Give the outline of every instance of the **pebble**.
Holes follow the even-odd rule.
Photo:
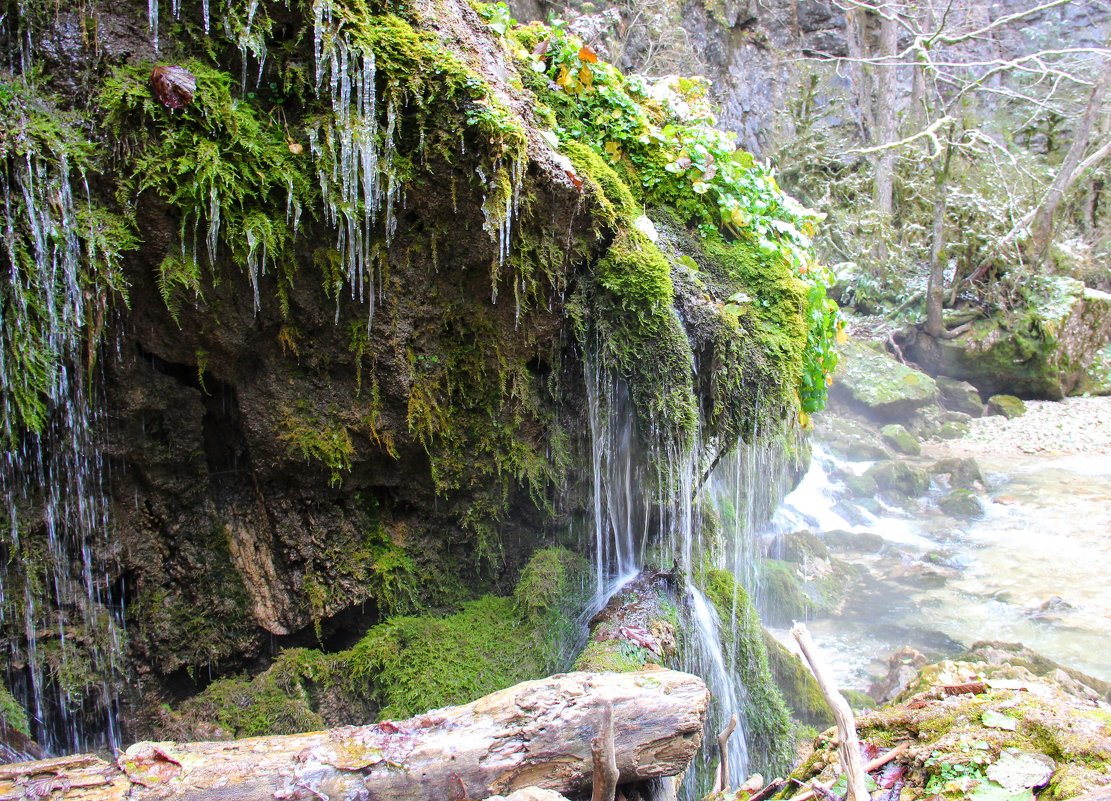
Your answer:
[[[952,450],[959,450],[975,455],[1005,455],[1009,453],[1034,454],[1073,454],[1090,455],[1111,454],[1111,397],[1093,397],[1069,398],[1063,401],[1026,401],[1027,414],[1011,419],[995,416],[973,419],[967,436],[949,443]]]

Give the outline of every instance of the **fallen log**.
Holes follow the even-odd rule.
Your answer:
[[[49,798],[55,801],[310,801],[459,801],[485,798],[532,786],[574,794],[591,787],[593,768],[591,742],[607,704],[612,707],[614,754],[620,784],[681,773],[700,746],[709,697],[703,680],[689,674],[659,669],[628,673],[569,673],[520,684],[465,705],[436,710],[408,720],[298,735],[259,737],[229,742],[137,743],[111,762],[89,755],[0,766],[0,801]]]

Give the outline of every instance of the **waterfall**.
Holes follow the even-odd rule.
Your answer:
[[[112,597],[105,559],[111,553],[102,461],[95,443],[85,322],[103,312],[104,302],[88,284],[88,265],[96,259],[82,214],[89,201],[74,196],[74,179],[65,152],[46,154],[29,151],[25,154],[6,153],[0,159],[0,193],[5,211],[0,263],[8,272],[0,305],[0,392],[5,450],[0,466],[0,487],[9,515],[0,528],[0,630],[9,644],[6,681],[30,713],[35,739],[51,752],[117,747],[120,741],[115,711],[124,631],[120,600]]]
[[[704,739],[710,744],[735,713],[739,726],[729,742],[729,761],[734,778],[742,778],[751,764],[745,712],[749,697],[741,675],[753,675],[749,665],[739,665],[732,643],[760,634],[749,630],[737,596],[722,616],[700,585],[700,572],[708,567],[730,571],[738,586],[752,590],[757,584],[758,532],[790,488],[794,474],[794,461],[788,457],[784,439],[753,431],[749,441],[739,441],[716,461],[712,457],[720,446],[697,435],[691,448],[665,448],[663,453],[651,453],[637,438],[635,413],[626,383],[605,367],[596,353],[588,353],[584,361],[591,456],[593,510],[593,563],[597,596],[592,606],[599,608],[648,563],[676,570],[677,585],[683,594],[682,615],[686,630],[678,668],[702,676],[713,694]],[[684,780],[682,797],[697,798],[706,792],[718,757],[712,748],[706,748]]]

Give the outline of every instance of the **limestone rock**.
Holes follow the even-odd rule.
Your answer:
[[[978,464],[974,459],[967,457],[949,457],[937,461],[928,469],[931,474],[937,476],[947,476],[951,487],[955,488],[972,489],[978,484],[985,485],[985,480]]]
[[[916,410],[936,403],[939,393],[936,382],[926,374],[902,364],[887,354],[851,339],[841,349],[842,360],[837,372],[832,392],[838,398],[880,419],[895,420],[904,418]]]
[[[1002,415],[1009,419],[1021,416],[1026,413],[1026,407],[1023,401],[1015,396],[1003,394],[998,394],[990,397],[987,405],[988,413]]]
[[[984,404],[978,390],[968,382],[946,376],[937,376],[936,380],[940,393],[942,405],[949,410],[963,412],[973,417],[978,417],[983,414]]]
[[[917,456],[921,454],[921,446],[918,440],[903,426],[899,424],[889,424],[882,427],[880,432],[884,441],[897,452],[906,455]]]
[[[865,475],[871,477],[876,483],[881,493],[896,500],[916,497],[924,494],[929,488],[929,477],[924,471],[902,462],[897,461],[877,462],[866,471]]]
[[[983,504],[977,496],[968,489],[958,488],[941,497],[938,501],[939,508],[952,517],[960,519],[975,519],[983,516],[984,512]]]
[[[857,532],[842,530],[832,530],[823,533],[823,537],[829,546],[836,549],[846,551],[853,551],[865,553],[874,553],[882,550],[885,544],[883,537],[876,533],[863,531]]]

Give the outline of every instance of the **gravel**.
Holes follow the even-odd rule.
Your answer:
[[[968,436],[948,443],[949,450],[962,451],[971,455],[1054,454],[1111,455],[1111,396],[1101,397],[1069,398],[1061,402],[1047,401],[1026,401],[1027,414],[1011,419],[1000,416],[991,416],[973,420]]]

